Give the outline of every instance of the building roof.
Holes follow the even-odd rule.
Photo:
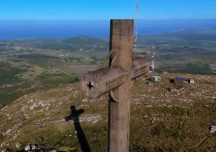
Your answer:
[[[150,78],[161,79],[161,77],[159,76],[153,76]]]

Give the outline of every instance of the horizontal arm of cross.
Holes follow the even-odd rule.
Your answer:
[[[101,69],[94,71],[88,73],[83,76],[81,81],[82,85],[82,88],[86,97],[91,98],[97,98],[97,97],[106,93],[118,87],[129,79],[130,77],[132,81],[135,78],[139,77],[148,73],[149,69],[149,67],[147,63],[144,59],[140,58],[139,59],[135,59],[133,62],[133,66],[131,72],[128,72],[121,69],[117,67],[111,68],[112,69],[107,68]]]

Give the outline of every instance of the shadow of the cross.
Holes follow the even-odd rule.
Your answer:
[[[78,138],[81,150],[83,151],[81,152],[91,152],[90,147],[87,140],[84,132],[81,126],[79,118],[81,114],[83,114],[85,111],[83,109],[79,109],[77,110],[75,106],[71,106],[71,111],[70,115],[65,117],[65,120],[68,121],[72,120],[74,123],[74,124],[76,135]]]

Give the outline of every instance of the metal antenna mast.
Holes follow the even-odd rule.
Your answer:
[[[138,31],[138,24],[139,10],[139,0],[136,0],[136,13],[135,26],[135,31],[134,44],[135,51],[136,53],[137,45]]]
[[[152,46],[152,50],[151,59],[152,59],[150,68],[152,72],[155,68],[155,62],[156,50],[156,46]]]

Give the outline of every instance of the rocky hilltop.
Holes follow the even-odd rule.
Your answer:
[[[130,151],[138,152],[145,151],[214,151],[216,147],[216,136],[214,132],[210,130],[211,126],[216,126],[216,76],[181,74],[159,73],[152,73],[147,77],[143,77],[138,79],[134,82],[131,113],[131,134]],[[13,151],[17,151],[23,149],[30,144],[35,144],[39,145],[48,151],[64,149],[71,149],[67,151],[80,151],[80,144],[78,138],[77,131],[75,131],[75,119],[72,113],[74,109],[80,113],[77,116],[80,123],[79,124],[92,151],[97,152],[106,151],[107,133],[107,115],[108,103],[105,96],[93,100],[89,100],[84,97],[81,91],[79,82],[71,84],[64,85],[51,89],[46,89],[33,93],[25,95],[12,103],[0,109],[0,150],[7,149]],[[193,85],[185,82],[175,83],[169,81],[177,76],[188,78],[192,78],[196,81]],[[161,77],[161,81],[157,82],[151,82],[148,78],[152,75],[156,75]]]

